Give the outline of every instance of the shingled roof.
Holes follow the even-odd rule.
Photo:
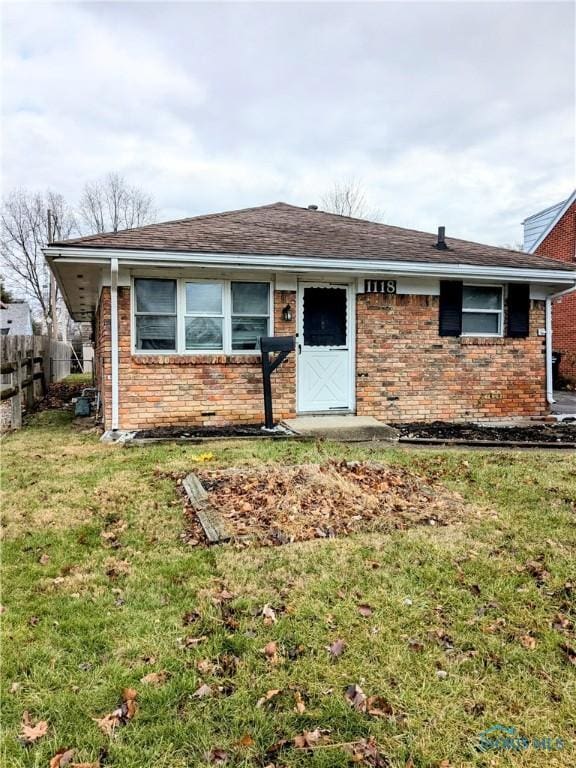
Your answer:
[[[237,254],[266,256],[434,263],[563,270],[575,271],[570,265],[540,256],[448,237],[446,251],[434,248],[437,237],[432,234],[295,206],[279,202],[269,205],[200,216],[110,233],[100,234],[55,243],[51,246],[105,249]]]

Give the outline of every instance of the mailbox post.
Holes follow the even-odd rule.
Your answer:
[[[295,349],[295,338],[292,336],[277,336],[273,337],[260,337],[260,344],[264,396],[265,428],[270,430],[274,428],[271,381],[271,373],[285,360],[289,353]],[[271,353],[279,353],[272,359],[269,358]]]

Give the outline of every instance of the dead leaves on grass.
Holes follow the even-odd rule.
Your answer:
[[[20,741],[25,745],[30,745],[46,735],[48,731],[48,725],[47,721],[40,720],[35,724],[33,724],[28,711],[24,711],[22,718],[20,736]]]
[[[326,649],[329,653],[331,659],[336,659],[340,657],[343,653],[347,645],[345,641],[341,639],[338,639],[326,647]]]
[[[384,697],[377,695],[367,697],[361,687],[355,683],[347,687],[345,691],[344,696],[351,708],[358,712],[369,715],[373,717],[387,717],[392,719],[401,720],[405,717],[394,710],[392,706]]]
[[[576,649],[568,644],[561,644],[559,647],[568,663],[576,666]]]
[[[156,686],[164,684],[168,678],[168,672],[164,670],[157,672],[152,672],[148,674],[141,678],[141,683],[148,685],[156,685]]]
[[[316,538],[328,538],[364,530],[382,530],[401,529],[423,524],[447,524],[461,520],[463,516],[463,503],[459,495],[404,468],[383,465],[375,462],[341,461],[332,460],[321,465],[271,466],[260,468],[202,469],[197,473],[212,502],[222,513],[238,537],[246,537],[244,544],[251,540],[270,546]],[[190,509],[191,520],[196,514]]]
[[[380,750],[374,739],[364,739],[357,742],[352,743],[343,747],[350,755],[352,763],[365,765],[374,768],[387,768],[390,764],[388,760]]]
[[[103,716],[102,718],[93,718],[103,733],[110,737],[114,735],[115,730],[120,726],[125,725],[134,717],[137,711],[138,707],[136,700],[137,696],[137,692],[131,688],[125,688],[122,693],[122,699],[118,707],[112,712]]]

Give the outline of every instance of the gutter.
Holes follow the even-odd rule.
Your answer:
[[[552,315],[552,302],[555,300],[576,290],[576,286],[564,290],[556,293],[546,298],[545,313],[546,337],[546,347],[545,351],[546,357],[546,397],[547,401],[550,406],[554,404],[553,387],[553,375],[552,354],[553,350]]]
[[[43,252],[56,264],[65,262],[104,264],[115,258],[125,266],[131,267],[146,266],[165,266],[185,267],[195,263],[207,267],[215,267],[264,269],[277,272],[298,272],[315,269],[325,272],[335,271],[348,273],[404,275],[438,277],[500,278],[509,282],[519,282],[528,281],[566,284],[571,282],[576,284],[576,271],[555,269],[506,267],[443,263],[432,263],[359,259],[355,260],[312,257],[290,257],[278,255],[217,254],[193,252],[145,251],[130,251],[119,249],[101,249],[61,248],[47,247]]]

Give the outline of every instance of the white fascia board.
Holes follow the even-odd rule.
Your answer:
[[[567,285],[576,284],[576,272],[550,269],[501,267],[460,264],[382,261],[363,259],[354,260],[310,257],[293,257],[266,255],[186,253],[163,251],[135,251],[100,249],[96,256],[91,249],[68,248],[64,249],[46,248],[45,252],[50,255],[55,262],[70,261],[81,263],[105,263],[114,257],[125,267],[152,266],[166,266],[185,267],[192,264],[201,264],[206,267],[225,267],[233,269],[263,269],[276,272],[300,272],[304,271],[341,272],[353,275],[360,273],[370,276],[426,276],[440,278],[469,278],[505,280],[511,282],[548,282]]]
[[[571,206],[576,200],[576,188],[565,202],[554,218],[539,236],[528,252],[530,253],[534,253],[541,243],[544,241]],[[553,208],[555,206],[551,206],[548,208],[532,216],[537,216]]]

